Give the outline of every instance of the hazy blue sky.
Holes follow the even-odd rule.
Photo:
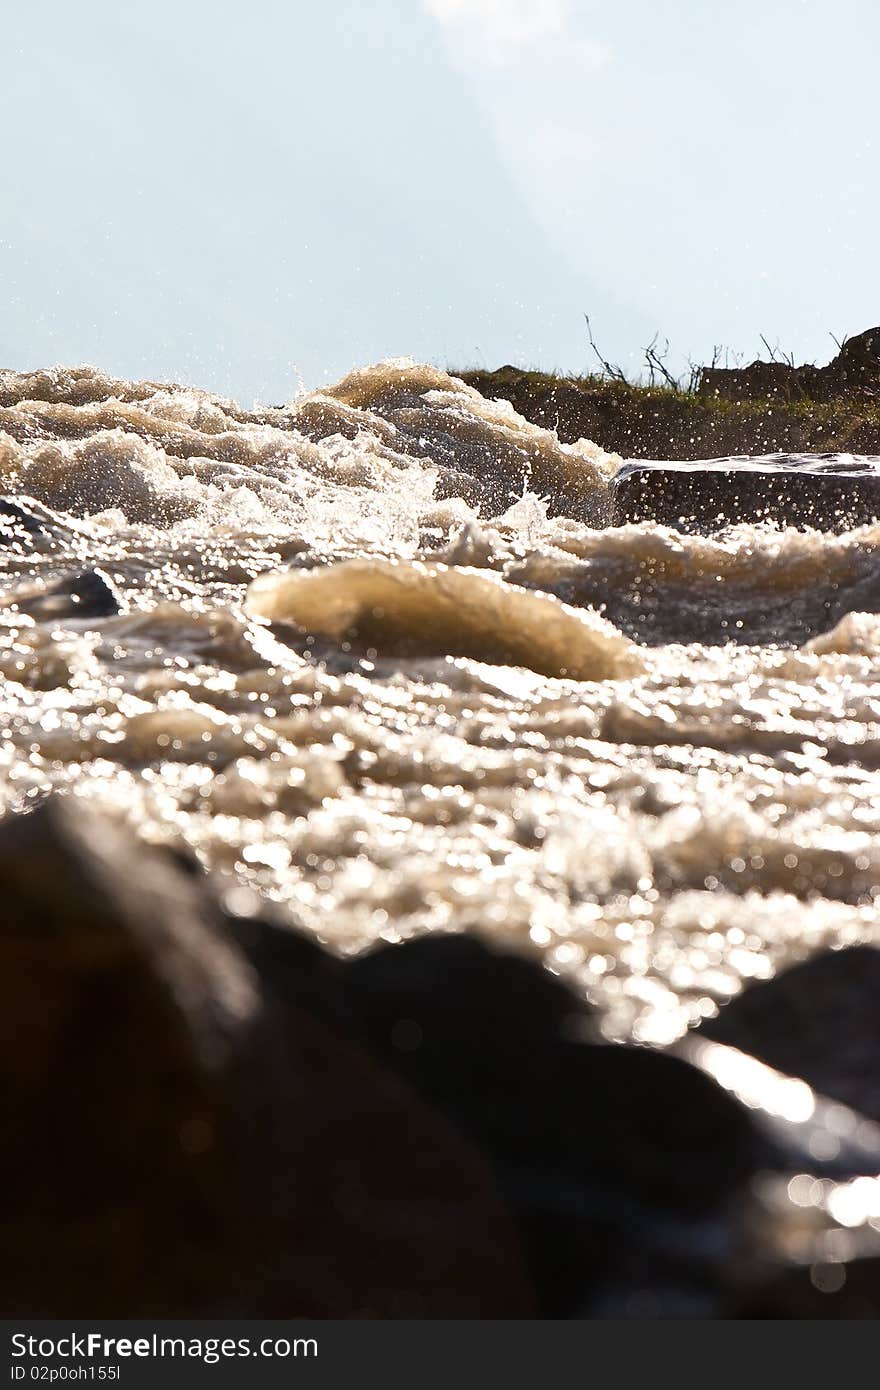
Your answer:
[[[875,0],[633,0],[615,5],[595,0],[268,0],[151,0],[150,5],[50,0],[4,12],[3,177],[0,195],[0,364],[18,367],[89,361],[122,375],[176,377],[249,399],[281,399],[381,356],[406,354],[446,364],[517,362],[579,370],[590,365],[582,314],[589,310],[601,345],[632,367],[655,329],[670,337],[675,351],[704,357],[716,341],[756,356],[761,332],[806,359],[827,360],[837,336],[880,323],[880,135],[876,132],[880,9]]]

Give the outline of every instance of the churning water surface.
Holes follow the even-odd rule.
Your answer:
[[[610,527],[612,482],[623,460],[586,441],[570,446],[439,370],[399,361],[374,365],[286,407],[249,411],[198,390],[116,380],[90,368],[0,375],[0,492],[23,507],[0,509],[0,810],[21,809],[53,788],[88,800],[156,842],[186,845],[237,894],[253,888],[288,918],[343,953],[437,929],[473,930],[540,954],[603,1006],[608,1036],[669,1042],[753,980],[822,947],[876,939],[880,867],[880,524],[843,533],[742,524],[705,537],[650,523]],[[52,586],[97,568],[118,594],[120,611],[99,617]]]

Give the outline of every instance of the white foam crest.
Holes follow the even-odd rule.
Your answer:
[[[579,508],[601,518],[607,508],[607,483],[616,461],[588,442],[562,446],[555,434],[530,424],[503,402],[486,402],[476,391],[437,369],[404,363],[386,363],[351,374],[336,388],[306,396],[289,408],[247,414],[221,398],[187,388],[144,383],[126,384],[88,368],[0,377],[3,484],[70,512],[92,514],[117,508],[128,522],[166,525],[217,506],[219,495],[245,488],[257,495],[269,518],[277,510],[286,522],[303,509],[310,524],[322,509],[336,517],[343,530],[369,544],[369,529],[356,519],[371,511],[363,496],[341,498],[338,488],[370,490],[383,498],[371,509],[409,514],[406,545],[413,544],[416,510],[425,510],[442,480],[442,500],[501,512],[531,489],[570,490]],[[391,544],[401,541],[401,526],[395,523],[389,533]],[[327,489],[322,505],[314,482]]]

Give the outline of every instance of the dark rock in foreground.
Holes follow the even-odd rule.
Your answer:
[[[682,531],[711,533],[740,522],[772,522],[782,527],[808,527],[823,531],[842,532],[880,519],[880,468],[848,466],[832,460],[807,468],[784,458],[757,462],[733,460],[722,463],[693,464],[630,463],[621,470],[613,484],[612,525],[655,521]]]
[[[595,1021],[590,1010],[561,982],[525,960],[492,949],[473,938],[439,936],[381,949],[351,963],[350,997],[372,1051],[491,1158],[498,1185],[515,1216],[545,1317],[590,1310],[607,1289],[635,1278],[694,1279],[707,1299],[722,1273],[701,1255],[707,1229],[721,1214],[760,1164],[760,1147],[748,1112],[703,1073],[675,1058],[650,1051],[591,1042]]]
[[[590,1042],[592,1014],[563,983],[525,960],[496,952],[471,937],[440,936],[382,949],[352,962],[352,996],[366,1036],[381,1061],[397,1071],[502,1163],[590,1183],[681,1212],[703,1212],[724,1199],[756,1166],[754,1132],[748,1115],[703,1073],[675,1058],[648,1050]]]
[[[786,1073],[803,1078],[816,1089],[880,1122],[880,950],[865,945],[820,954],[764,982],[754,984],[702,1025],[700,1034],[747,1052]]]
[[[527,1315],[532,1306],[514,1235],[479,1157],[397,1081],[312,1016],[265,996],[257,976],[224,928],[203,881],[71,801],[50,803],[0,826],[0,1086],[7,1123],[2,1156],[3,1260],[0,1266],[0,1301],[9,1316],[134,1316],[505,1317]]]
[[[759,1172],[815,1173],[829,1183],[880,1172],[880,1130],[810,1092],[806,1086],[728,1048],[688,1039],[683,1056],[600,1043],[594,1014],[561,982],[522,960],[467,937],[438,936],[380,949],[351,963],[348,990],[352,1008],[374,1053],[490,1156],[498,1184],[517,1222],[545,1315],[636,1316],[642,1304],[668,1317],[722,1307],[740,1277],[724,1262],[728,1242],[740,1242],[747,1283],[765,1279],[765,1256],[756,1249],[746,1258],[750,1183]],[[784,1231],[787,1215],[781,1210],[769,1224],[768,1245],[772,1247],[774,1222]]]
[[[2,1159],[0,1299],[11,1316],[170,1316],[457,1317],[705,1315],[742,1307],[813,1306],[806,1278],[837,1218],[829,1201],[835,1183],[880,1172],[880,1130],[738,1052],[696,1036],[679,1056],[600,1042],[592,1009],[537,964],[463,936],[429,936],[343,962],[235,895],[223,907],[192,857],[149,848],[70,797],[0,824],[0,1091],[8,1121]],[[824,1205],[794,1262],[787,1253],[794,1208],[787,1194],[791,1174],[817,1188]],[[755,1193],[771,1183],[777,1206],[755,1214]],[[862,1294],[879,1310],[870,1260]],[[853,1253],[878,1257],[879,1238]]]
[[[322,948],[315,939],[287,926],[258,915],[224,912],[224,921],[233,939],[259,977],[265,992],[287,1008],[303,1011],[336,1034],[357,1038],[358,1030],[348,998],[346,963]]]

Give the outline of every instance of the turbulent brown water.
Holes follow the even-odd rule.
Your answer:
[[[471,929],[540,954],[605,1008],[608,1035],[668,1042],[754,980],[822,947],[876,939],[880,868],[880,525],[838,534],[742,525],[705,538],[650,524],[610,528],[609,484],[622,461],[588,441],[569,446],[436,369],[395,362],[376,365],[284,408],[249,411],[197,390],[116,380],[90,369],[0,375],[0,493],[37,500],[30,530],[0,518],[1,809],[21,809],[53,788],[99,805],[157,843],[186,844],[238,894],[250,887],[294,921],[343,953],[437,929]],[[119,590],[123,611],[107,618],[71,617],[47,591],[58,578],[98,567]]]

